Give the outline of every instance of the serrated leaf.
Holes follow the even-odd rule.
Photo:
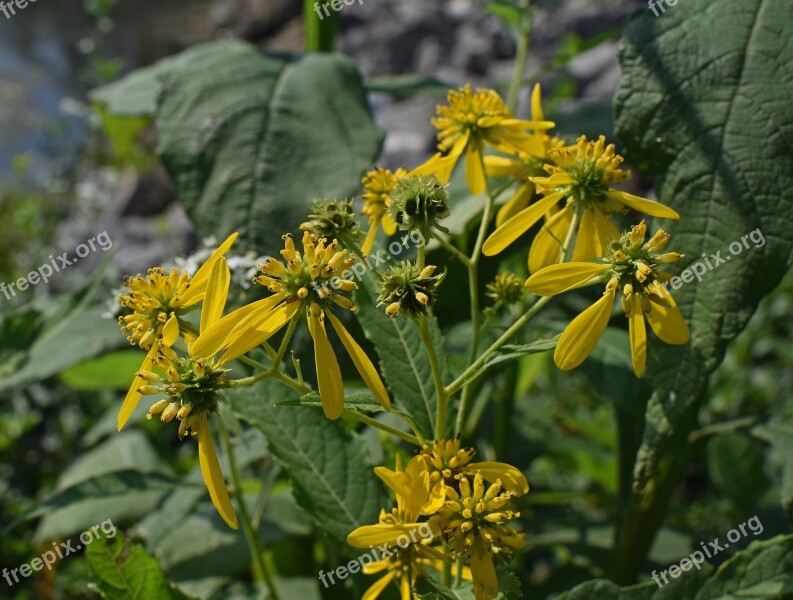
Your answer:
[[[167,580],[157,561],[140,546],[129,541],[121,532],[117,532],[113,538],[96,540],[87,547],[87,561],[95,586],[101,597],[107,600],[147,600],[155,598],[165,600],[185,600],[190,598]]]
[[[200,234],[205,236],[240,231],[239,247],[255,248],[259,254],[277,252],[286,227],[294,232],[304,220],[315,197],[345,197],[356,192],[362,174],[379,155],[383,135],[372,121],[362,83],[353,63],[340,55],[319,53],[297,56],[263,54],[251,45],[239,42],[216,43],[162,76],[163,86],[155,120],[159,143],[158,152],[175,184],[179,196]]]
[[[373,467],[366,445],[360,437],[346,430],[339,421],[330,421],[321,412],[298,407],[274,407],[268,397],[271,392],[266,386],[231,390],[227,393],[234,414],[259,429],[265,434],[270,452],[284,467],[291,477],[296,501],[320,527],[342,541],[352,530],[362,525],[376,523],[380,509],[385,505],[383,489],[373,472]]]
[[[345,410],[351,410],[365,414],[371,414],[381,412],[385,412],[383,406],[376,400],[372,394],[366,393],[356,393],[345,396],[344,405]],[[316,393],[311,393],[305,395],[298,399],[294,399],[276,402],[276,406],[302,406],[316,408],[322,408],[322,404],[320,396]]]
[[[766,244],[745,249],[702,278],[672,292],[692,329],[692,343],[682,349],[653,342],[646,375],[658,390],[649,403],[643,446],[636,471],[640,487],[651,477],[669,439],[703,392],[708,374],[718,367],[728,344],[744,328],[760,300],[778,285],[793,257],[793,182],[793,114],[789,109],[793,72],[788,66],[793,60],[793,38],[788,27],[793,20],[793,5],[785,0],[735,0],[716,4],[707,0],[689,0],[656,19],[650,10],[640,11],[628,27],[620,48],[623,78],[615,99],[618,133],[630,158],[656,179],[658,198],[681,213],[681,222],[662,224],[673,236],[669,247],[688,256],[679,264],[681,269],[718,251],[727,257],[729,244],[758,229]]]

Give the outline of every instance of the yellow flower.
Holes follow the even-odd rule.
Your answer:
[[[238,236],[234,232],[219,246],[193,276],[175,269],[167,273],[161,268],[150,269],[147,276],[140,275],[124,279],[129,292],[120,294],[119,300],[123,308],[130,312],[118,318],[121,328],[132,345],[136,344],[147,353],[140,370],[150,372],[159,342],[169,347],[174,344],[181,334],[188,338],[192,337],[180,317],[196,308],[205,295],[210,274],[216,263],[229,249]],[[138,390],[146,381],[136,376],[133,380],[118,415],[118,430],[120,431],[136,408],[141,396]]]
[[[326,417],[333,419],[339,418],[343,412],[344,391],[340,368],[326,332],[325,322],[329,321],[362,378],[377,399],[386,409],[390,411],[390,398],[372,362],[330,309],[335,304],[347,310],[355,310],[352,301],[342,293],[357,289],[351,269],[354,261],[344,250],[339,251],[336,239],[330,244],[323,238],[315,240],[309,232],[303,232],[303,253],[295,249],[291,235],[284,236],[285,247],[281,252],[286,264],[272,257],[260,266],[261,273],[253,282],[266,286],[273,294],[269,297],[241,308],[225,316],[199,336],[191,350],[199,359],[226,350],[218,362],[223,365],[237,358],[266,341],[290,322],[306,314],[309,331],[314,342],[314,351],[319,391]]]
[[[396,224],[388,213],[392,194],[399,180],[409,174],[403,169],[399,168],[395,172],[382,168],[376,168],[365,175],[362,181],[365,191],[362,197],[363,204],[362,213],[367,216],[369,224],[369,230],[362,248],[363,253],[369,255],[378,230],[381,224],[385,233],[390,236],[396,232],[397,228]]]
[[[167,343],[159,342],[152,361],[155,367],[166,374],[166,380],[150,370],[140,371],[137,375],[147,383],[136,390],[141,394],[151,395],[164,393],[167,397],[151,406],[147,418],[151,419],[153,415],[160,415],[161,421],[170,422],[175,418],[180,421],[178,433],[180,439],[190,436],[197,436],[199,465],[213,504],[226,523],[234,529],[238,529],[238,520],[231,503],[217,457],[208,424],[208,417],[218,411],[219,391],[227,386],[226,370],[212,358],[195,358],[188,343],[188,356],[181,359]],[[211,327],[220,320],[226,302],[230,280],[230,273],[225,258],[220,257],[214,264],[206,285],[206,293],[200,319],[202,332]]]
[[[411,588],[417,577],[426,575],[426,568],[431,567],[441,570],[443,562],[451,559],[431,546],[435,534],[428,521],[420,522],[422,515],[435,513],[443,505],[443,498],[432,497],[430,479],[423,462],[415,457],[408,464],[407,470],[402,470],[401,459],[398,454],[395,472],[380,466],[374,471],[396,495],[397,506],[389,512],[382,509],[378,524],[359,527],[348,535],[347,541],[350,545],[360,548],[376,547],[382,554],[381,547],[389,554],[376,561],[364,566],[363,572],[367,574],[386,573],[371,586],[363,596],[363,600],[375,600],[393,580],[399,585],[402,600],[412,600]]]
[[[645,318],[657,336],[670,345],[684,345],[689,341],[690,331],[672,297],[662,283],[669,280],[670,275],[660,270],[658,266],[679,260],[683,255],[674,252],[662,254],[657,253],[668,241],[669,235],[660,229],[647,243],[643,243],[646,233],[646,225],[643,221],[629,232],[610,244],[601,262],[573,262],[549,266],[533,274],[526,282],[526,286],[532,293],[543,296],[551,296],[579,287],[598,283],[607,282],[603,297],[575,318],[563,332],[555,349],[554,360],[559,369],[568,370],[579,366],[591,352],[608,324],[615,296],[619,291],[623,293],[622,306],[628,318],[633,367],[636,375],[641,376],[645,370],[646,358],[646,337]]]
[[[522,150],[530,149],[531,153],[541,155],[542,148],[535,138],[526,133],[527,130],[540,130],[553,128],[554,123],[546,121],[526,121],[515,118],[498,93],[489,89],[477,89],[474,93],[469,84],[459,89],[450,91],[448,95],[448,105],[437,107],[432,123],[438,130],[439,152],[413,172],[417,175],[435,174],[444,184],[448,183],[452,172],[460,157],[465,153],[467,182],[471,193],[480,194],[486,190],[485,172],[483,168],[482,155],[486,145],[509,154],[515,154]]]
[[[477,472],[473,477],[461,473],[456,476],[456,486],[446,486],[446,500],[443,507],[431,520],[433,528],[437,527],[452,550],[468,557],[474,586],[476,600],[488,600],[498,597],[498,583],[495,567],[495,560],[508,560],[514,551],[524,545],[524,535],[506,526],[507,522],[520,516],[520,513],[505,509],[512,497],[518,495],[509,490],[502,492],[503,485],[500,480],[485,488],[483,474]]]
[[[562,242],[565,238],[575,212],[579,210],[581,217],[572,257],[572,261],[586,261],[602,256],[608,243],[620,236],[609,216],[615,212],[626,212],[630,209],[655,217],[679,219],[678,213],[665,205],[612,188],[611,184],[631,178],[630,172],[619,168],[623,160],[616,152],[613,144],[606,145],[604,135],[596,141],[587,141],[586,136],[581,136],[576,145],[548,150],[551,163],[544,167],[549,176],[530,178],[543,198],[506,221],[492,233],[483,246],[483,254],[490,256],[500,253],[546,215],[547,221],[533,241],[529,256],[529,269],[533,273],[549,265],[559,262]],[[554,213],[561,201],[564,207]]]
[[[461,448],[461,441],[457,437],[449,440],[437,440],[431,445],[425,445],[418,456],[424,463],[429,474],[434,494],[442,497],[447,486],[454,485],[458,474],[471,475],[478,473],[487,481],[492,482],[501,481],[505,489],[517,495],[527,494],[529,487],[528,483],[522,472],[509,464],[491,461],[471,462],[477,452],[472,448]]]

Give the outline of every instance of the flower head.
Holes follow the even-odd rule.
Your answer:
[[[364,254],[369,254],[373,245],[378,229],[381,225],[385,233],[390,236],[396,232],[397,227],[388,210],[391,202],[391,197],[399,180],[406,176],[407,172],[403,169],[398,169],[394,172],[383,168],[376,168],[365,175],[362,180],[365,192],[362,196],[363,205],[362,212],[367,218],[369,223],[369,230],[362,248]]]
[[[389,214],[399,228],[410,231],[419,230],[425,237],[429,237],[429,229],[437,224],[437,220],[449,217],[449,193],[446,187],[435,177],[417,177],[405,177],[399,180],[394,189],[389,207]]]
[[[499,273],[492,283],[487,284],[487,295],[498,305],[504,305],[508,306],[518,303],[524,295],[524,283],[518,276],[513,273]]]
[[[301,230],[310,232],[315,237],[333,239],[348,236],[357,236],[359,231],[355,211],[352,200],[336,200],[323,199],[314,201],[312,208],[312,214],[307,215],[309,220],[300,225]]]
[[[557,366],[564,370],[575,368],[589,355],[607,326],[616,294],[622,293],[622,306],[629,319],[630,339],[634,371],[637,376],[643,375],[646,362],[646,337],[645,318],[657,336],[664,342],[674,345],[685,345],[690,337],[690,331],[674,301],[664,284],[671,276],[660,269],[659,266],[679,260],[683,255],[673,252],[659,253],[669,240],[669,235],[661,230],[645,243],[646,225],[643,221],[621,237],[611,242],[599,263],[574,262],[549,266],[532,275],[525,284],[532,293],[545,296],[555,295],[582,286],[606,282],[606,288],[603,297],[574,319],[561,335],[554,356]]]
[[[548,220],[533,241],[529,256],[529,269],[533,272],[560,261],[560,249],[576,211],[581,215],[572,257],[573,261],[586,261],[602,256],[609,242],[620,235],[611,220],[611,213],[627,212],[630,208],[654,217],[679,219],[679,214],[667,206],[612,188],[612,184],[627,180],[631,176],[630,172],[620,168],[624,158],[616,154],[614,144],[606,145],[605,137],[601,136],[597,141],[589,141],[582,135],[575,145],[548,150],[549,163],[544,168],[548,176],[531,178],[542,198],[505,222],[493,232],[483,246],[485,255],[497,255],[545,216]]]
[[[141,367],[141,371],[151,371],[154,357],[161,345],[169,347],[175,343],[181,335],[192,342],[193,335],[181,316],[197,308],[200,301],[204,299],[212,270],[234,242],[238,234],[234,233],[227,238],[192,276],[173,268],[168,272],[161,268],[151,269],[146,276],[140,275],[124,279],[127,290],[119,295],[119,301],[125,313],[119,317],[120,328],[132,344],[136,344],[148,353]],[[135,376],[118,414],[118,429],[121,430],[137,406],[141,396],[137,390],[146,382],[141,378]]]
[[[427,309],[432,307],[435,303],[439,286],[446,274],[434,275],[436,267],[431,264],[421,269],[417,264],[405,261],[389,268],[383,275],[378,303],[387,305],[386,314],[390,317],[396,317],[404,311],[415,317],[426,315]]]

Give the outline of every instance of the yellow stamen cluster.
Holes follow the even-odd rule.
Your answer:
[[[254,282],[267,287],[271,292],[282,295],[288,302],[307,300],[325,306],[330,299],[344,309],[355,310],[351,299],[337,292],[350,292],[358,288],[357,284],[352,280],[353,274],[350,269],[356,260],[347,254],[347,250],[338,250],[338,243],[336,239],[328,245],[326,238],[314,239],[310,232],[304,232],[302,241],[303,253],[296,249],[292,236],[287,234],[283,237],[285,246],[280,252],[287,264],[271,257],[259,266],[261,274],[254,278]]]
[[[119,301],[122,306],[132,312],[119,317],[119,323],[122,331],[132,345],[136,344],[143,349],[149,349],[156,340],[162,328],[172,313],[183,314],[190,309],[183,305],[183,299],[190,286],[190,276],[174,268],[167,274],[163,268],[149,269],[147,276],[140,275],[125,278],[124,282],[128,289],[128,293],[119,295]]]
[[[485,137],[489,134],[489,130],[498,125],[504,120],[513,118],[512,114],[501,97],[496,91],[489,89],[478,89],[474,92],[468,84],[458,90],[451,90],[448,95],[448,105],[437,106],[437,116],[432,119],[432,123],[439,131],[438,135],[439,149],[444,152],[452,149],[453,145],[468,131],[474,138]]]
[[[456,476],[458,483],[457,489],[447,485],[446,494],[446,501],[436,516],[437,522],[444,538],[454,551],[468,555],[477,552],[487,552],[496,557],[509,557],[514,549],[522,547],[525,537],[504,524],[519,517],[521,513],[505,509],[513,496],[511,491],[502,491],[501,481],[497,481],[486,488],[483,477],[478,472],[473,478],[460,474]]]
[[[477,452],[472,448],[461,448],[461,443],[459,437],[447,440],[437,440],[431,445],[424,445],[420,455],[423,459],[430,476],[430,485],[433,486],[439,481],[443,479],[446,485],[451,485],[455,482],[454,477],[464,467],[472,461]]]
[[[150,395],[163,393],[168,397],[153,404],[146,416],[148,420],[158,414],[163,422],[171,422],[175,417],[180,423],[178,434],[181,440],[188,435],[198,434],[195,424],[200,417],[217,412],[219,399],[218,391],[226,387],[227,377],[225,369],[217,367],[212,359],[179,358],[173,350],[161,344],[153,363],[166,374],[167,380],[150,371],[141,371],[137,374],[147,383],[138,389],[141,394]]]
[[[383,168],[377,168],[367,173],[361,180],[365,191],[362,196],[363,205],[360,211],[372,221],[379,221],[386,212],[391,200],[391,195],[400,179],[408,174],[402,167],[393,172]]]

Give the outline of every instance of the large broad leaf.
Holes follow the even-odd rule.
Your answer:
[[[754,427],[751,431],[753,435],[768,442],[775,451],[780,473],[780,488],[781,504],[789,522],[793,523],[793,423],[781,421],[772,421],[767,424]]]
[[[328,420],[321,412],[304,407],[274,407],[274,401],[283,399],[282,388],[265,384],[232,390],[228,394],[234,414],[261,430],[265,434],[270,452],[285,468],[291,477],[297,502],[319,526],[343,541],[352,530],[362,525],[376,523],[379,511],[384,505],[383,489],[373,472],[373,466],[365,442],[355,434],[345,430],[341,422]]]
[[[95,589],[105,600],[147,600],[155,598],[163,600],[181,600],[189,598],[167,580],[156,559],[146,553],[143,547],[131,542],[119,532],[111,539],[106,538],[96,541],[89,545],[86,554]]]
[[[624,74],[616,99],[617,131],[630,159],[655,178],[659,199],[682,214],[680,223],[662,223],[673,234],[669,248],[687,254],[680,268],[702,263],[703,277],[672,291],[692,329],[692,342],[685,348],[653,344],[647,373],[657,390],[648,407],[644,444],[637,466],[638,483],[641,488],[653,474],[659,458],[681,419],[687,419],[705,387],[707,377],[721,362],[727,345],[744,328],[760,300],[778,285],[793,256],[793,114],[789,108],[793,86],[793,39],[788,25],[793,21],[793,4],[785,0],[732,0],[716,3],[706,0],[690,0],[667,10],[659,19],[645,9],[629,24],[619,52]],[[716,272],[709,270],[701,255],[705,254]],[[717,265],[716,252],[726,261]]]
[[[560,596],[557,600],[583,600],[593,598],[600,600],[676,600],[682,598],[693,600],[730,600],[741,598],[757,600],[787,598],[793,593],[793,536],[780,536],[770,540],[754,542],[747,549],[740,552],[721,565],[714,575],[706,578],[711,569],[705,562],[698,571],[689,558],[686,564],[687,571],[677,570],[678,578],[672,578],[668,571],[663,574],[654,572],[660,584],[653,582],[622,588],[608,581],[598,580],[587,582]]]
[[[161,76],[163,84],[155,122],[159,138],[159,154],[175,183],[179,196],[202,236],[241,231],[241,243],[263,252],[275,252],[280,246],[281,234],[296,229],[305,219],[312,200],[318,197],[342,197],[354,193],[364,172],[378,156],[383,135],[373,123],[359,75],[350,61],[338,55],[314,54],[299,56],[266,55],[246,43],[231,42],[215,44],[204,52],[191,57]]]

